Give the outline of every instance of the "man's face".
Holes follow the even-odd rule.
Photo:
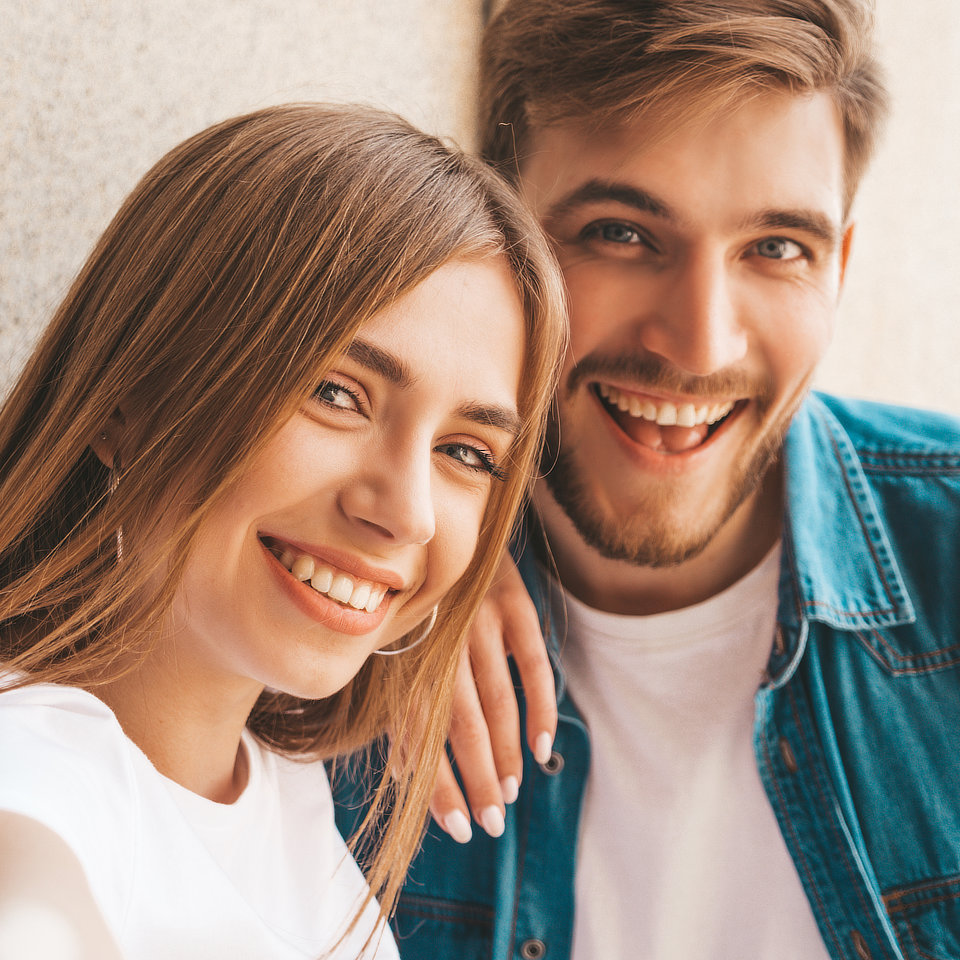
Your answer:
[[[733,516],[759,511],[759,481],[778,455],[783,434],[831,337],[850,233],[843,226],[843,136],[838,112],[828,95],[797,96],[771,93],[750,100],[733,114],[647,138],[641,125],[599,133],[571,125],[539,131],[523,171],[523,189],[555,243],[570,295],[571,345],[564,369],[550,452],[558,458],[547,478],[549,488],[586,543],[607,557],[646,566],[672,565],[699,554]]]

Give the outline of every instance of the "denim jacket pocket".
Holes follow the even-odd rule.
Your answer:
[[[419,896],[408,891],[401,896],[392,925],[400,954],[406,960],[490,960],[492,948],[493,912],[488,906]],[[442,946],[456,944],[456,953],[447,953]]]
[[[902,951],[907,960],[960,960],[960,875],[897,888],[885,893],[883,898]]]

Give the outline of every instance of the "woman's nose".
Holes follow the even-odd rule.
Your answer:
[[[423,449],[422,443],[418,449],[411,445],[404,449],[399,446],[380,455],[371,457],[361,465],[354,478],[346,485],[341,498],[342,508],[351,521],[373,531],[381,538],[401,544],[421,544],[429,542],[436,532],[436,521],[432,485],[432,448]]]

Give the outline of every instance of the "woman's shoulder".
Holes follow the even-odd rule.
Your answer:
[[[110,708],[84,690],[53,684],[37,684],[0,692],[0,811],[28,818],[60,837],[82,866],[102,911],[112,920],[123,914],[134,863],[140,806],[133,759],[126,739]]]
[[[134,781],[129,743],[110,709],[90,693],[77,688],[52,684],[36,684],[0,692],[0,809],[36,817],[58,832],[69,824],[94,826],[99,820],[119,829],[133,806]]]
[[[42,768],[44,764],[64,763],[79,771],[85,766],[112,763],[125,766],[126,739],[112,711],[101,701],[83,689],[63,685],[42,683],[0,691],[0,765],[6,766],[17,762],[19,758],[28,757],[31,765]]]

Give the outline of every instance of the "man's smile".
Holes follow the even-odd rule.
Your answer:
[[[703,398],[694,398],[687,400],[668,400],[646,393],[629,391],[605,382],[595,382],[590,386],[603,408],[630,439],[655,451],[670,454],[686,453],[702,445],[726,422],[739,414],[748,401],[740,398],[723,400]]]

